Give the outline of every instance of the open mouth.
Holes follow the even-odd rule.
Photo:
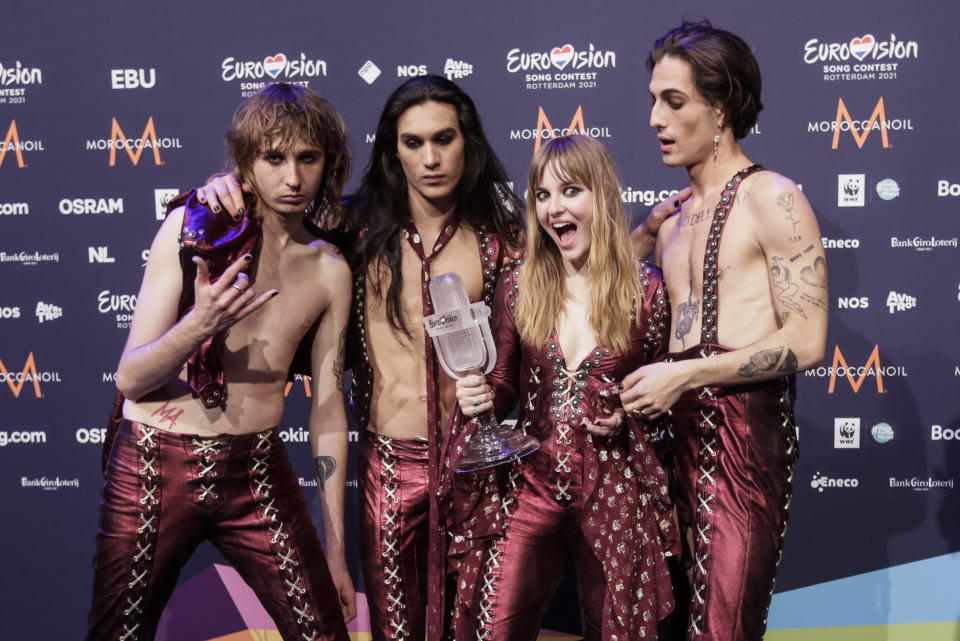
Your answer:
[[[570,223],[559,223],[552,226],[561,244],[567,244],[571,242],[577,231],[577,225]]]

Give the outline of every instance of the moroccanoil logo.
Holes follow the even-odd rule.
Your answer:
[[[911,119],[897,118],[888,118],[883,97],[881,96],[867,119],[854,119],[843,98],[839,98],[836,114],[834,121],[808,122],[808,133],[833,133],[831,148],[835,150],[839,148],[841,133],[850,132],[859,149],[862,149],[868,138],[875,130],[879,132],[882,148],[886,149],[891,147],[889,131],[914,131]]]
[[[300,374],[294,374],[294,381],[288,381],[285,386],[284,391],[284,396],[288,397],[292,389],[295,385],[298,382],[302,383],[304,390],[304,395],[308,398],[312,397],[312,393],[310,385],[312,377]]]
[[[145,150],[150,150],[155,166],[164,164],[160,154],[160,149],[181,149],[182,145],[179,138],[158,137],[153,117],[150,116],[139,138],[132,138],[127,135],[116,118],[112,118],[110,135],[109,139],[86,140],[86,147],[87,151],[98,151],[109,150],[109,167],[117,166],[117,150],[125,151],[128,158],[134,166],[138,165]]]
[[[33,353],[30,352],[21,371],[17,372],[8,370],[2,359],[0,359],[0,382],[5,382],[9,387],[15,398],[19,398],[26,384],[31,384],[36,398],[41,398],[43,394],[40,383],[60,383],[60,372],[38,371]]]
[[[44,151],[42,140],[21,140],[15,119],[11,121],[3,140],[0,144],[0,167],[2,167],[8,152],[12,152],[16,159],[17,167],[22,168],[27,166],[22,152]]]
[[[907,377],[906,366],[883,366],[879,354],[879,345],[874,345],[863,366],[850,366],[838,344],[834,353],[831,367],[820,367],[806,371],[804,376],[826,377],[830,379],[827,393],[834,394],[836,390],[838,377],[845,378],[856,395],[870,376],[875,382],[877,393],[882,394],[887,391],[883,378],[900,377]]]
[[[534,155],[539,151],[542,140],[567,135],[583,135],[595,138],[602,138],[607,139],[611,138],[610,128],[606,127],[587,127],[584,120],[582,105],[577,107],[567,127],[555,127],[550,120],[542,106],[538,107],[537,123],[536,128],[519,129],[511,130],[510,135],[510,140],[535,140]]]

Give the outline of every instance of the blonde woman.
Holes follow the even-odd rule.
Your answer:
[[[573,136],[549,140],[531,163],[527,199],[528,237],[525,262],[501,279],[494,318],[499,359],[489,377],[471,376],[458,381],[457,394],[461,411],[452,424],[451,436],[469,432],[468,418],[493,407],[499,418],[520,403],[519,428],[540,440],[540,450],[505,468],[454,478],[449,523],[453,537],[447,564],[457,586],[453,625],[456,639],[535,640],[545,609],[569,560],[577,569],[584,639],[592,640],[656,639],[658,622],[674,607],[665,556],[676,547],[665,476],[653,452],[651,425],[623,412],[616,389],[624,375],[662,354],[670,313],[659,269],[633,258],[615,168],[604,146],[589,137]]]

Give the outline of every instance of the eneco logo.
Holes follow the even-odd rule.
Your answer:
[[[879,131],[882,148],[890,148],[889,131],[914,130],[911,120],[900,118],[892,119],[887,117],[884,99],[881,95],[867,120],[855,120],[843,99],[839,97],[835,121],[829,121],[808,122],[808,133],[833,133],[831,149],[838,150],[841,132],[849,132],[853,137],[858,147],[862,149],[871,133],[875,131]]]
[[[110,139],[86,140],[86,150],[91,151],[109,150],[109,166],[116,166],[117,162],[116,158],[118,149],[125,151],[133,165],[137,166],[145,150],[151,150],[155,166],[164,164],[160,156],[160,149],[181,149],[182,145],[179,138],[158,137],[153,117],[149,116],[140,138],[129,138],[116,119],[112,117]]]
[[[510,131],[510,140],[535,140],[534,155],[539,151],[542,140],[569,135],[582,135],[597,138],[611,139],[610,129],[606,127],[586,127],[584,119],[582,105],[579,105],[573,115],[568,126],[564,128],[554,127],[542,106],[538,106],[537,126],[533,129],[516,129]]]
[[[31,384],[36,398],[40,398],[44,396],[40,386],[41,382],[46,383],[61,383],[59,372],[38,371],[33,352],[29,352],[23,368],[20,372],[8,370],[2,359],[0,359],[0,382],[6,382],[15,398],[19,398],[24,387],[27,383]]]
[[[15,119],[12,119],[5,135],[4,139],[0,144],[0,167],[2,167],[8,151],[13,151],[16,158],[18,168],[23,168],[27,166],[23,156],[23,152],[44,151],[43,143],[39,140],[21,140]]]

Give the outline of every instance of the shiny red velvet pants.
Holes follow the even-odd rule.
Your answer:
[[[359,476],[361,508],[361,558],[365,590],[370,612],[373,641],[393,640],[422,641],[425,635],[425,617],[427,601],[427,574],[429,491],[429,456],[427,440],[388,438],[370,431],[363,431]]]
[[[570,484],[559,501],[557,487],[544,482],[530,466],[521,466],[507,498],[508,514],[503,537],[493,543],[488,552],[478,585],[479,601],[476,605],[478,633],[476,638],[488,641],[532,641],[537,639],[544,614],[569,562],[573,562],[577,575],[583,639],[589,641],[601,639],[603,608],[606,584],[602,566],[588,545],[581,530],[581,521],[585,518],[581,474],[574,474],[564,477]],[[583,469],[578,452],[569,460],[572,470]]]
[[[257,595],[287,641],[348,639],[337,593],[328,570],[323,552],[296,477],[291,469],[284,446],[275,429],[244,435],[222,435],[212,438],[169,433],[150,426],[125,420],[119,427],[105,474],[94,563],[93,597],[87,640],[140,641],[153,639],[161,613],[175,587],[180,569],[200,543],[207,539],[217,546]]]
[[[763,638],[789,512],[797,455],[797,441],[787,383],[781,379],[748,385],[703,388],[687,392],[673,408],[670,446],[675,458],[679,495],[677,499],[681,528],[693,538],[693,581],[687,637],[688,641],[759,641]]]

